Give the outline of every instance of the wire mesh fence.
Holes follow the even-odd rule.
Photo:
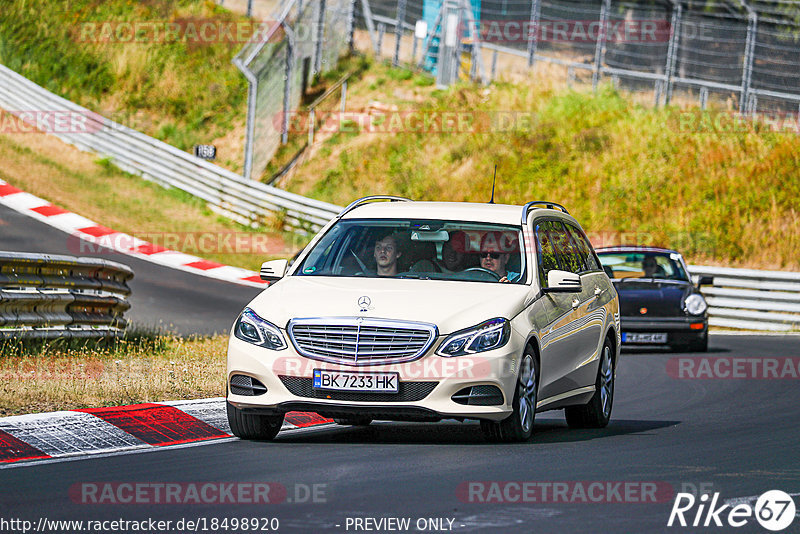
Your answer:
[[[286,144],[289,115],[296,110],[310,78],[335,67],[338,58],[352,47],[401,64],[430,71],[442,87],[465,77],[485,84],[512,71],[532,78],[542,73],[533,69],[539,61],[564,67],[567,81],[597,84],[606,79],[631,91],[649,92],[655,105],[667,104],[677,97],[694,100],[704,108],[712,102],[745,113],[767,112],[796,113],[800,106],[800,0],[283,0],[266,37],[245,46],[234,60],[250,82],[245,177],[258,178],[282,142]]]
[[[468,77],[489,82],[513,65],[527,64],[529,68],[541,61],[563,66],[572,80],[582,79],[589,72],[593,83],[610,78],[627,89],[652,91],[656,105],[668,102],[677,95],[694,99],[704,106],[716,99],[743,112],[769,111],[796,112],[800,103],[800,1],[790,0],[714,0],[692,1],[668,0],[643,1],[625,0],[358,0],[355,12],[357,28],[369,31],[374,26],[373,44],[382,33],[412,44],[403,48],[421,51],[422,56],[404,58],[437,74],[437,81],[446,85],[456,79],[441,79],[436,70],[448,60],[484,64],[484,69],[468,68]],[[458,13],[458,42],[450,49],[441,45],[446,34],[445,18],[454,5]],[[377,52],[396,61],[399,54],[384,44]],[[413,37],[420,21],[425,23],[425,37]],[[472,23],[478,31],[467,31]],[[466,69],[451,69],[463,73]]]
[[[289,0],[281,4],[278,11],[266,26],[269,30],[245,45],[235,57],[234,62],[247,78],[249,85],[244,174],[246,178],[258,179],[281,144],[287,142],[291,112],[296,110],[311,79],[336,67],[338,58],[348,50],[352,32],[353,0]]]

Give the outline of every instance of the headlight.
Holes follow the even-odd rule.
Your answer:
[[[504,346],[510,338],[510,325],[507,319],[501,318],[495,318],[474,327],[451,334],[442,343],[436,353],[441,356],[448,357],[460,356],[491,350]]]
[[[287,345],[279,328],[258,316],[251,308],[245,308],[237,320],[234,326],[234,336],[239,339],[255,345],[275,350],[285,349]]]
[[[701,295],[697,294],[693,294],[686,298],[685,304],[685,308],[688,313],[692,315],[699,315],[705,312],[707,308],[707,304],[705,300]]]

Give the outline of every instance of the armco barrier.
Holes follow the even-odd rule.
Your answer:
[[[131,291],[126,282],[135,275],[127,265],[96,258],[79,258],[70,256],[11,252],[0,252],[0,339],[14,337],[58,338],[73,337],[106,337],[123,333],[126,323],[123,314],[130,306],[126,299]]]
[[[800,273],[792,272],[697,266],[688,266],[694,278],[707,275],[715,277],[713,286],[703,286],[701,290],[709,305],[710,324],[714,326],[751,330],[783,331],[800,330]]]
[[[340,211],[340,207],[284,191],[255,181],[247,180],[236,174],[120,124],[116,123],[56,95],[0,64],[0,107],[10,112],[37,112],[50,111],[70,114],[70,118],[77,116],[85,126],[86,132],[67,127],[60,130],[54,127],[48,132],[77,147],[109,158],[120,168],[165,186],[178,188],[204,200],[216,211],[246,225],[262,225],[275,215],[282,218],[288,227],[315,230],[324,225]]]

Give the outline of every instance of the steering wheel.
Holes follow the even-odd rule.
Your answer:
[[[461,272],[463,273],[472,272],[476,272],[488,274],[495,280],[493,281],[498,281],[502,278],[499,274],[491,270],[480,267],[470,267]]]

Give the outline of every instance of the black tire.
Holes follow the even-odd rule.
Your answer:
[[[270,440],[274,439],[280,430],[284,419],[284,414],[273,415],[246,414],[226,401],[226,408],[228,421],[233,435],[242,439],[255,440]]]
[[[707,335],[701,339],[697,339],[689,343],[687,351],[691,352],[708,352],[708,335]]]
[[[371,424],[372,420],[371,418],[349,416],[347,417],[337,417],[333,418],[334,422],[339,425],[358,426],[367,426]]]
[[[708,336],[702,339],[695,339],[679,345],[670,346],[670,349],[674,352],[708,352]]]
[[[572,406],[565,408],[565,415],[568,425],[573,428],[605,428],[610,420],[613,404],[615,373],[615,366],[611,341],[606,339],[601,352],[595,386],[595,393],[587,404],[578,406]]]
[[[485,436],[489,441],[500,442],[523,442],[528,440],[532,437],[538,394],[538,360],[529,346],[521,358],[514,396],[512,404],[513,411],[510,416],[500,422],[481,420],[481,428]]]

